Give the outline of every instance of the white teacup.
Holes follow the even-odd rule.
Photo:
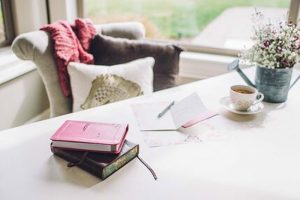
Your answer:
[[[235,85],[230,88],[230,99],[232,103],[234,109],[242,111],[246,111],[247,110],[252,106],[256,104],[261,102],[263,100],[264,96],[263,94],[257,91],[258,90],[250,86],[242,85]]]

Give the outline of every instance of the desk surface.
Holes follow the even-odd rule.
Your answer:
[[[249,116],[241,116],[230,113],[220,108],[219,99],[228,95],[228,89],[231,85],[244,83],[236,72],[224,75],[140,97],[84,111],[63,116],[0,132],[0,200],[25,199],[111,199],[206,199],[260,199],[264,200],[271,199],[300,199],[300,102],[300,84],[296,85],[289,93],[289,98],[286,104],[272,104],[264,103],[265,107],[261,114]],[[78,168],[67,168],[65,161],[52,155],[49,146],[50,142],[49,138],[54,132],[66,119],[87,120],[109,122],[127,122],[131,125],[127,139],[140,144],[142,157],[154,168],[158,176],[157,182],[140,162],[135,159],[103,182]],[[143,101],[180,99],[194,91],[198,93],[208,108],[217,109],[220,115],[198,124],[192,128],[197,131],[202,131],[206,138],[215,135],[223,136],[196,143],[163,147],[150,148],[145,144],[143,133],[138,130],[137,123],[130,107],[131,103]],[[293,74],[299,74],[298,70]]]

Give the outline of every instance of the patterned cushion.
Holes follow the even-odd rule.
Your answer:
[[[153,92],[153,71],[154,59],[149,57],[147,58],[139,59],[131,62],[110,67],[98,65],[89,65],[77,63],[70,63],[68,66],[68,71],[70,76],[73,99],[73,112],[118,101],[143,94],[148,94]]]

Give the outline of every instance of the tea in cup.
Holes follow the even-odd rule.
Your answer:
[[[252,106],[256,104],[261,102],[263,100],[264,96],[263,94],[257,91],[257,89],[250,86],[242,85],[235,85],[230,88],[230,99],[232,103],[233,108],[240,111],[246,111]]]

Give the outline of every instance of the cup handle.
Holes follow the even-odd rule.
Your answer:
[[[260,103],[264,98],[264,94],[260,92],[258,92],[257,95],[256,99],[257,97],[258,99],[251,105],[254,105]]]

